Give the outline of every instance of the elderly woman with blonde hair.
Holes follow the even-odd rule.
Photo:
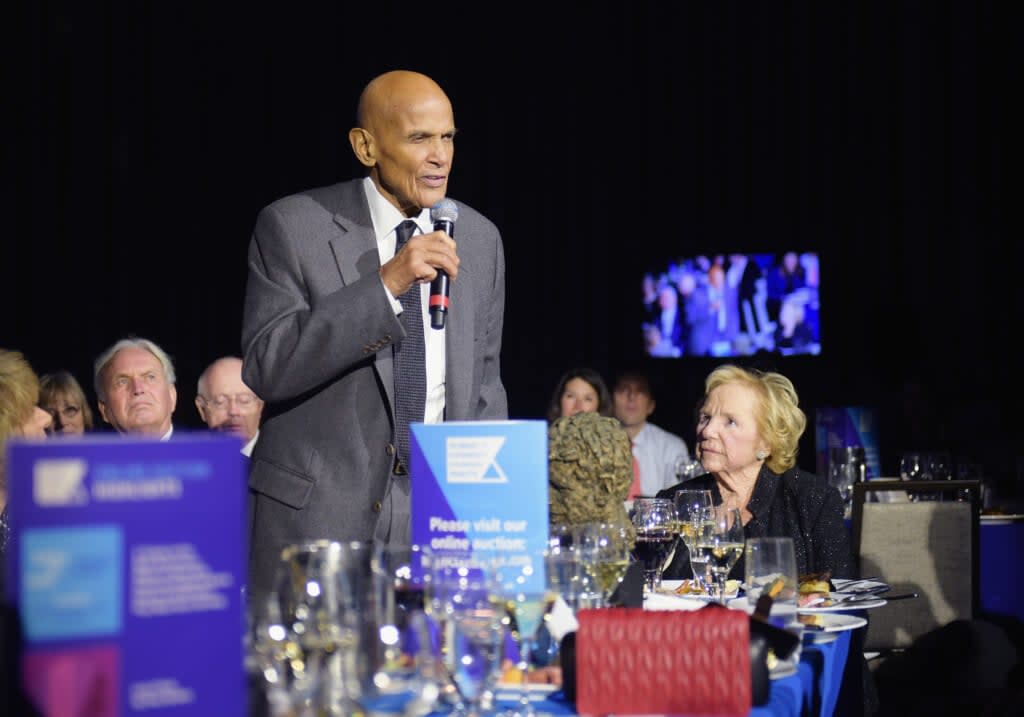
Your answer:
[[[696,454],[707,473],[685,483],[686,488],[710,488],[714,503],[741,510],[745,538],[768,536],[793,537],[798,573],[829,573],[834,577],[856,577],[848,532],[843,522],[843,502],[839,492],[824,479],[796,467],[798,443],[808,423],[791,380],[783,375],[726,364],[716,368],[706,377],[704,397],[696,419]],[[691,576],[688,551],[679,549],[663,576],[687,578]],[[683,483],[658,492],[659,497],[673,498]],[[743,579],[744,567],[742,556],[729,575]]]

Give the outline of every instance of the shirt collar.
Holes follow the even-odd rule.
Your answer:
[[[393,235],[397,225],[407,218],[381,194],[370,177],[364,177],[363,185],[378,245],[390,234]],[[429,233],[430,229],[429,218],[429,209],[424,208],[417,217],[413,218],[422,233]]]

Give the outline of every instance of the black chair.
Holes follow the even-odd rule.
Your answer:
[[[979,545],[979,520],[981,501],[981,481],[919,481],[874,480],[855,484],[853,495],[853,548],[862,576],[876,575],[892,586],[891,594],[917,592],[919,598],[892,602],[869,611],[869,623],[864,642],[865,652],[879,652],[884,656],[907,648],[921,635],[959,619],[972,619],[980,612]]]

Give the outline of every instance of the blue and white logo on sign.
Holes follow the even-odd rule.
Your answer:
[[[79,458],[61,458],[57,459],[39,459],[33,467],[33,496],[36,504],[42,507],[84,505],[88,503],[88,494],[84,485],[84,479],[88,470],[87,461]]]
[[[508,477],[497,460],[497,455],[505,443],[505,436],[449,436],[446,441],[446,456],[447,472],[446,479],[448,483],[508,483]]]

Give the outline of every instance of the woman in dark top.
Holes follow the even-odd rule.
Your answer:
[[[839,492],[820,477],[795,468],[799,440],[806,427],[806,417],[798,404],[798,397],[791,381],[782,374],[752,370],[726,364],[715,369],[706,379],[704,400],[698,415],[696,454],[708,474],[663,490],[657,496],[671,498],[683,487],[711,489],[714,503],[741,509],[746,538],[765,536],[793,537],[798,574],[831,572],[832,577],[855,578],[848,532],[843,522],[843,504]],[[687,549],[682,544],[662,577],[667,579],[692,578]],[[742,580],[744,569],[742,556],[729,575]]]

